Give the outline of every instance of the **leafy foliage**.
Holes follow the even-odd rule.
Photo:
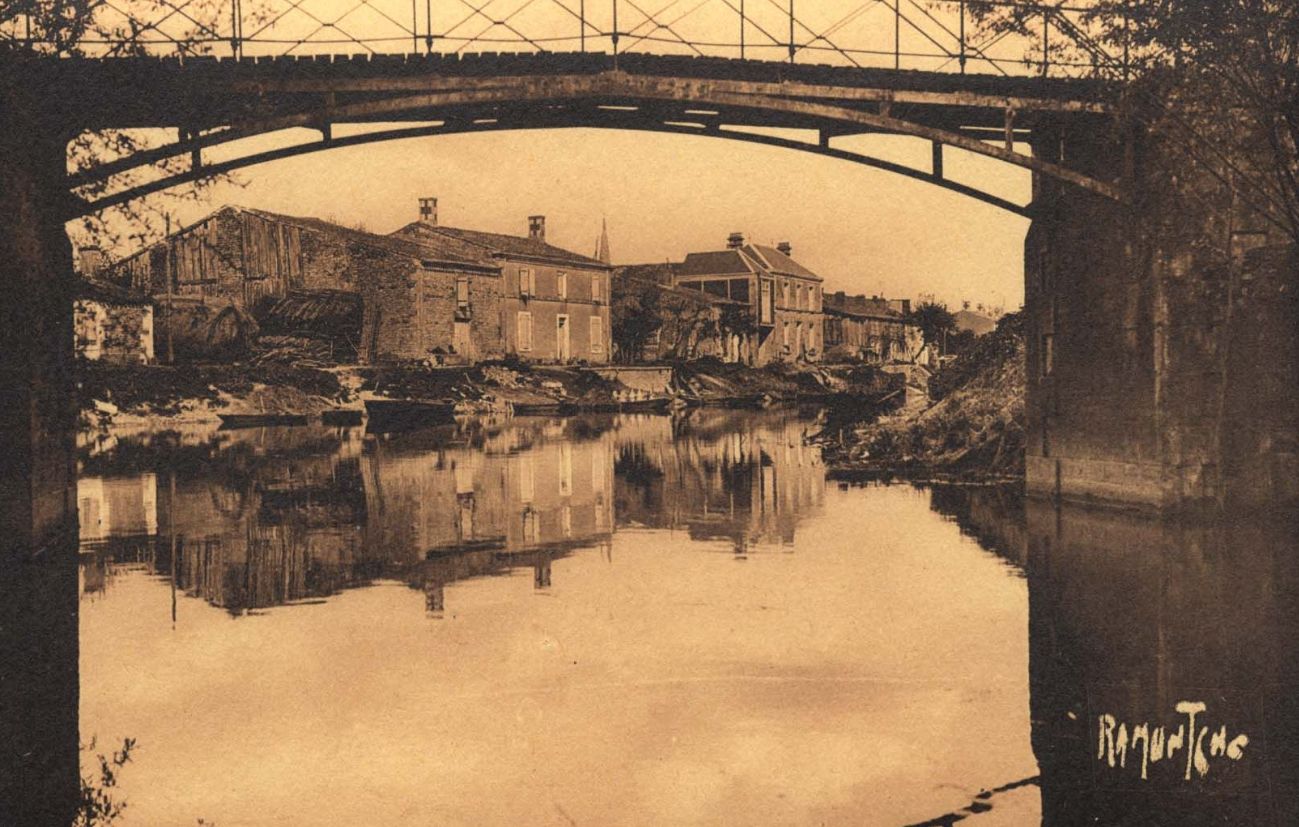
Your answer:
[[[95,827],[112,824],[120,817],[127,803],[114,797],[120,771],[130,760],[136,745],[135,738],[126,738],[120,750],[113,751],[108,755],[96,754],[97,774],[90,777],[82,776],[80,780],[80,795],[76,816],[73,821],[73,827]],[[82,749],[95,750],[94,740]]]
[[[932,344],[941,340],[945,331],[949,333],[955,330],[956,326],[955,318],[945,305],[933,302],[925,302],[916,306],[906,320],[920,327],[926,344]]]
[[[1059,49],[1070,49],[1094,60],[1098,76],[1120,84],[1126,98],[1117,129],[1143,127],[1153,144],[1170,151],[1158,154],[1190,161],[1181,169],[1146,169],[1141,186],[1166,185],[1155,197],[1174,198],[1193,211],[1199,211],[1204,194],[1187,168],[1202,170],[1272,228],[1299,242],[1299,4],[1289,0],[1203,0],[1093,0],[1075,25],[1055,11],[1055,23],[1072,38],[1061,38]],[[971,14],[986,33],[1025,32],[1041,25],[1045,8],[1039,0],[970,0]]]

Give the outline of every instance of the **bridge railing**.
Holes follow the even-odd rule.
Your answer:
[[[0,5],[0,39],[10,47],[57,55],[109,56],[211,56],[241,60],[279,56],[579,52],[614,54],[642,53],[934,71],[1051,76],[1109,74],[1126,70],[1125,55],[1110,54],[1087,20],[1094,0],[743,0],[73,0],[11,0]],[[975,26],[972,5],[1027,8],[1023,24],[991,35]]]

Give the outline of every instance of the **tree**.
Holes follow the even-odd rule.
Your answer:
[[[128,0],[115,4],[94,0],[17,0],[0,4],[0,30],[14,37],[0,43],[0,58],[140,57],[161,53],[200,56],[227,47],[230,7],[228,0],[194,0],[181,4],[157,0]],[[239,183],[237,178],[227,173],[197,180],[189,186],[173,189],[82,217],[71,231],[77,241],[123,252],[160,236],[168,215],[178,204],[202,200],[218,182]],[[74,137],[67,148],[69,174],[75,175],[91,170],[97,165],[177,139],[161,130],[100,129],[83,132]],[[180,155],[80,186],[73,193],[88,201],[150,180],[187,171],[189,160]],[[241,10],[248,23],[266,19],[265,9],[255,0],[246,0]]]
[[[1057,37],[1051,60],[1073,57],[1092,62],[1097,76],[1119,85],[1124,97],[1118,128],[1141,127],[1153,145],[1172,150],[1163,156],[1185,158],[1278,232],[1299,243],[1299,4],[1291,0],[1095,0],[1074,18],[1037,0],[970,0],[971,15],[988,34],[1040,32],[1045,14],[1067,38]],[[1141,185],[1163,182],[1169,186],[1161,196],[1187,203],[1204,200],[1203,183],[1183,169],[1147,170]]]
[[[661,291],[652,284],[631,278],[618,278],[614,285],[610,311],[611,317],[611,335],[617,360],[626,363],[636,362],[641,359],[650,340],[662,325],[662,317],[659,305]]]
[[[925,344],[930,345],[941,341],[945,332],[949,333],[955,330],[956,324],[954,316],[945,305],[934,302],[923,302],[915,307],[909,315],[907,321],[920,327],[924,338]]]

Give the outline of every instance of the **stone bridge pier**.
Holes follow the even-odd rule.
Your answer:
[[[1125,168],[1133,198],[1125,205],[1037,175],[1034,184],[1034,216],[1025,244],[1027,367],[1027,489],[1030,495],[1164,511],[1239,509],[1283,510],[1295,502],[1299,484],[1296,417],[1299,400],[1299,315],[1296,311],[1299,265],[1293,248],[1215,182],[1205,181],[1192,208],[1169,207],[1168,176],[1202,176],[1183,155],[1168,155],[1138,140],[1132,150],[1097,130],[1078,134],[1059,129],[1036,134],[1034,153],[1068,162],[1101,179]]]
[[[0,642],[0,824],[63,825],[70,823],[79,794],[78,702],[77,527],[72,390],[71,255],[63,224],[66,137],[55,120],[42,115],[42,90],[0,82],[0,222],[0,397]]]

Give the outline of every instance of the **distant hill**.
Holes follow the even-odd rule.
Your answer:
[[[992,331],[997,325],[996,320],[987,315],[966,309],[953,313],[957,329],[963,331],[967,330],[972,332],[977,336],[981,336]]]

